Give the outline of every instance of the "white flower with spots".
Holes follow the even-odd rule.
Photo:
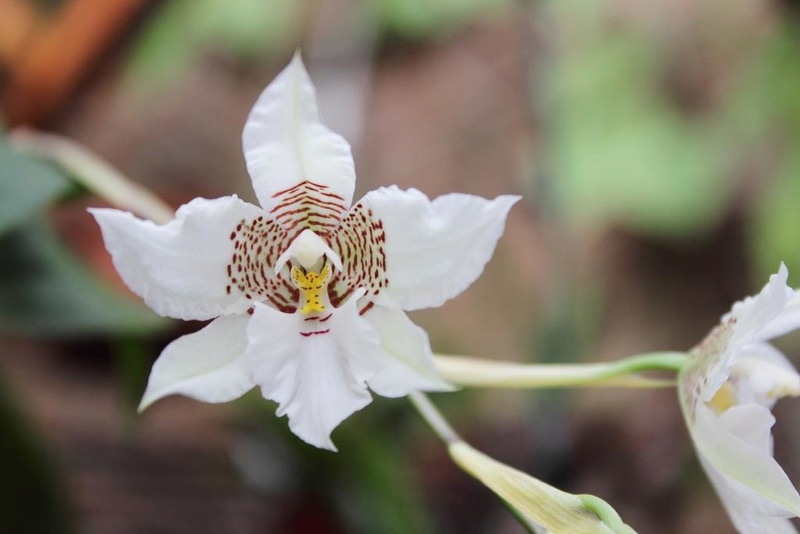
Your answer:
[[[166,348],[155,363],[140,409],[167,395],[180,394],[211,403],[230,401],[259,385],[264,396],[278,403],[277,415],[288,415],[291,431],[312,445],[335,450],[329,434],[340,422],[372,401],[369,391],[388,397],[400,397],[414,390],[448,390],[433,362],[427,334],[411,322],[402,311],[439,306],[468,287],[481,273],[503,231],[507,213],[519,197],[503,196],[491,201],[471,195],[449,194],[430,201],[422,192],[391,187],[374,190],[350,207],[356,178],[349,144],[319,120],[314,88],[298,54],[262,93],[249,116],[243,132],[244,155],[261,208],[231,196],[211,200],[198,198],[179,208],[173,221],[160,226],[114,209],[92,209],[116,268],[127,285],[159,314],[187,320],[214,320],[200,331],[177,339]]]
[[[800,376],[785,356],[767,341],[800,327],[800,296],[786,285],[788,273],[783,265],[759,294],[736,303],[720,323],[691,354],[692,358],[681,374],[679,384],[682,408],[701,462],[737,529],[744,534],[779,534],[797,532],[788,518],[800,515],[800,495],[773,456],[771,429],[775,422],[771,409],[778,398],[800,395]]]

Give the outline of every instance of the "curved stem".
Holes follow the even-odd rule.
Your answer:
[[[130,180],[108,163],[81,145],[65,137],[37,132],[26,128],[17,128],[10,136],[11,145],[22,152],[48,161],[64,169],[76,181],[114,206],[150,219],[160,224],[168,222],[174,218],[174,210],[152,192]]]
[[[478,387],[533,388],[589,386],[650,388],[659,387],[674,387],[676,380],[642,376],[637,373],[654,371],[681,372],[688,359],[688,355],[680,352],[660,352],[639,355],[608,363],[570,364],[524,364],[458,356],[435,355],[435,360],[443,377],[455,385]]]

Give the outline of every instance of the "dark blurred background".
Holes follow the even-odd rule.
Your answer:
[[[0,0],[0,118],[7,133],[23,125],[61,134],[83,144],[176,206],[198,196],[238,195],[253,200],[239,142],[244,119],[260,91],[301,47],[319,95],[324,120],[352,143],[359,178],[356,196],[384,184],[419,188],[431,197],[453,191],[483,195],[522,194],[492,261],[478,283],[440,309],[414,313],[438,352],[535,362],[604,361],[642,352],[687,349],[700,340],[732,302],[760,288],[783,260],[795,274],[800,268],[800,8],[794,1],[556,0],[380,0],[366,1],[212,0]],[[232,404],[211,406],[172,396],[138,416],[135,410],[153,360],[167,342],[202,325],[160,320],[138,303],[119,282],[86,207],[104,204],[57,169],[23,157],[2,139],[0,156],[0,533],[422,533],[443,532],[514,533],[522,531],[496,497],[451,464],[441,446],[404,399],[379,399],[333,432],[340,454],[318,451],[296,439],[256,392]],[[573,493],[594,493],[609,502],[641,533],[725,533],[733,530],[697,463],[672,389],[654,391],[465,391],[433,397],[457,429],[482,451]],[[800,480],[800,412],[795,401],[777,406],[776,454],[794,480]],[[800,338],[779,342],[790,356],[800,354]]]

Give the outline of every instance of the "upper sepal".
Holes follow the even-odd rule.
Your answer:
[[[298,51],[287,66],[262,92],[247,118],[242,137],[245,160],[258,198],[263,208],[269,212],[279,207],[286,198],[282,193],[295,194],[294,190],[306,181],[323,188],[325,193],[334,196],[326,197],[337,205],[344,204],[345,209],[351,204],[355,182],[355,170],[350,147],[345,139],[325,126],[320,120],[314,88]],[[315,193],[307,190],[301,194]]]

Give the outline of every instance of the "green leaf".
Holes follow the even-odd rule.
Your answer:
[[[384,28],[405,38],[418,39],[455,30],[508,4],[508,0],[439,0],[432,2],[425,0],[378,0],[367,5],[376,12],[376,17]]]
[[[52,167],[24,156],[14,151],[4,143],[0,142],[0,236],[29,219],[70,188],[69,180]]]
[[[57,478],[57,473],[42,446],[40,439],[31,432],[31,426],[11,403],[11,399],[0,382],[0,467],[3,479],[0,485],[0,532],[36,534],[64,534],[70,531],[65,495]]]
[[[757,202],[755,208],[750,215],[748,241],[749,249],[756,268],[756,280],[763,280],[776,271],[781,261],[785,262],[791,273],[795,273],[795,285],[797,285],[797,275],[800,271],[800,243],[797,232],[800,227],[800,211],[797,206],[800,201],[800,156],[794,155],[783,167],[774,181],[766,189]]]
[[[104,333],[143,333],[165,326],[166,322],[141,304],[113,291],[95,278],[93,274],[57,240],[53,233],[42,224],[34,224],[17,230],[0,238],[0,257],[4,258],[0,266],[0,331],[40,336],[60,336],[65,337]]]
[[[340,508],[348,519],[349,527],[353,532],[396,534],[412,532],[422,534],[434,532],[418,490],[418,483],[408,468],[410,461],[402,439],[386,428],[371,432],[354,432],[350,425],[345,433],[340,433],[337,439],[348,458],[341,459],[341,464],[347,468],[339,472],[338,503]],[[382,409],[378,406],[371,406],[374,412]]]
[[[300,3],[281,0],[232,0],[224,2],[213,0],[177,0],[165,4],[143,31],[142,35],[135,44],[128,65],[128,78],[136,88],[157,90],[174,82],[205,53],[216,51],[237,59],[250,59],[285,51],[291,47],[302,22],[302,7]]]
[[[115,368],[120,386],[120,392],[125,409],[124,414],[125,418],[124,422],[131,430],[135,429],[140,419],[137,412],[137,408],[145,391],[152,365],[153,346],[142,336],[120,336],[112,342],[112,354]]]
[[[561,31],[563,52],[552,76],[549,93],[555,99],[554,136],[549,145],[557,177],[553,184],[558,204],[572,221],[579,225],[618,224],[639,232],[668,237],[685,237],[706,231],[719,221],[728,204],[730,184],[727,179],[730,155],[722,149],[722,135],[706,117],[686,117],[665,95],[661,83],[666,65],[663,51],[651,37],[633,32],[606,31],[601,18],[585,21],[580,10],[559,7],[558,19],[565,28]]]

